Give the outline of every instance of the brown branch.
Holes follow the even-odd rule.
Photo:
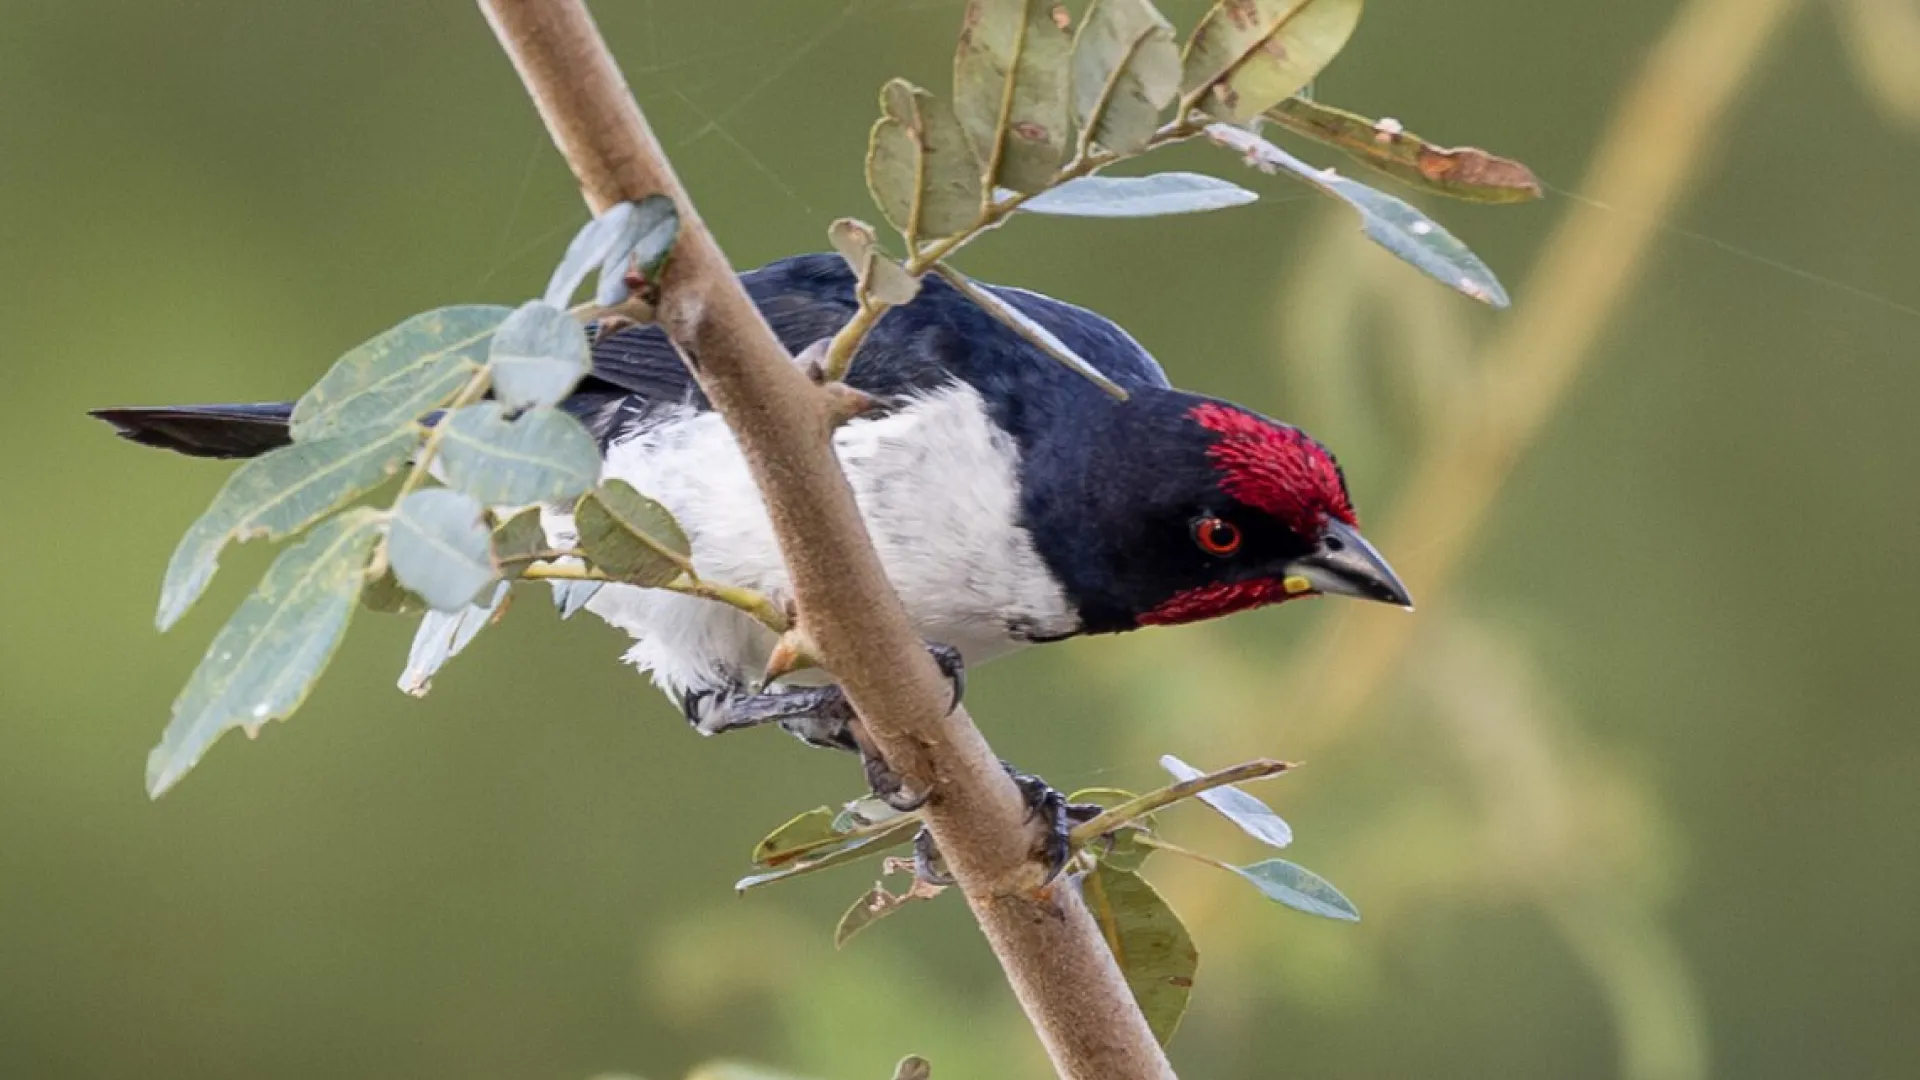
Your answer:
[[[931,792],[924,818],[1059,1074],[1072,1080],[1128,1080],[1173,1076],[1094,922],[1072,886],[1039,890],[1032,829],[1017,791],[964,711],[943,716],[947,689],[920,644],[877,559],[829,442],[834,417],[829,397],[794,364],[754,307],[675,175],[581,0],[479,0],[595,212],[621,200],[662,192],[675,200],[682,227],[662,285],[656,317],[734,433],[764,497],[791,578],[802,627],[863,718],[867,732],[896,772]]]

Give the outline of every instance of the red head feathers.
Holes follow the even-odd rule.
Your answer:
[[[1338,465],[1324,447],[1300,430],[1280,425],[1228,405],[1208,401],[1193,408],[1191,415],[1200,425],[1220,435],[1207,454],[1223,474],[1221,489],[1243,504],[1273,515],[1305,539],[1317,537],[1329,516],[1351,526],[1358,526]]]

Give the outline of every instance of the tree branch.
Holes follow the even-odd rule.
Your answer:
[[[1016,789],[964,711],[943,715],[947,690],[882,571],[829,443],[834,419],[829,396],[801,373],[763,320],[686,195],[581,0],[479,0],[593,210],[660,192],[675,199],[682,227],[662,285],[656,317],[734,433],[764,498],[791,577],[801,625],[863,719],[866,731],[897,773],[931,792],[924,819],[1060,1075],[1071,1080],[1142,1080],[1174,1076],[1094,922],[1070,882],[1040,890],[1032,828]]]

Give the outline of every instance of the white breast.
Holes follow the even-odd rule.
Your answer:
[[[1035,551],[1029,534],[1016,524],[1018,493],[1015,445],[988,420],[978,392],[963,384],[943,388],[887,415],[846,425],[836,433],[835,446],[883,565],[922,638],[958,647],[970,667],[1018,647],[1029,637],[1054,637],[1076,630],[1077,617]],[[690,538],[696,567],[704,579],[757,589],[783,603],[791,592],[765,509],[730,432],[717,414],[682,411],[609,448],[603,476],[624,480],[673,510]],[[730,607],[658,590],[608,585],[587,608],[636,639],[625,659],[652,674],[668,693],[755,679],[764,668],[773,638],[764,628]],[[557,516],[548,522],[557,542],[570,542],[573,523]]]

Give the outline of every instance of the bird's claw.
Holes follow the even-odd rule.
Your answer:
[[[947,713],[951,714],[960,704],[964,695],[966,680],[964,660],[960,651],[952,646],[936,642],[926,642],[926,648],[942,675],[949,681],[952,691]]]

